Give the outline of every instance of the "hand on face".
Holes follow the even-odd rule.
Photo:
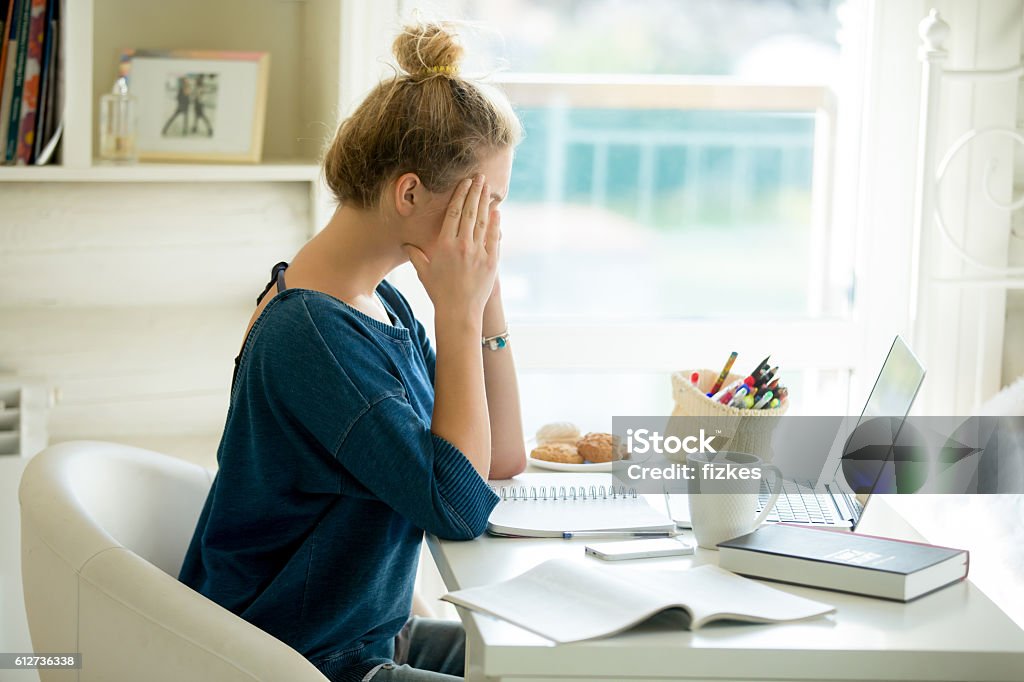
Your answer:
[[[430,251],[429,257],[417,246],[407,243],[403,246],[438,313],[468,314],[471,319],[479,319],[485,305],[493,290],[500,254],[500,214],[497,209],[490,209],[490,187],[481,173],[474,178],[464,180],[457,186],[447,207],[439,234]]]

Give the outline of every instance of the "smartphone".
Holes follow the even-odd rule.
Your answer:
[[[600,559],[609,561],[689,555],[695,553],[693,544],[681,538],[656,538],[614,542],[606,542],[587,545],[585,549],[586,554],[594,556]]]

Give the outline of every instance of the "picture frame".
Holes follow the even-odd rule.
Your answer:
[[[154,50],[128,48],[121,50],[118,75],[126,77],[129,93],[136,98],[137,120],[136,141],[139,161],[181,161],[259,163],[262,157],[270,56],[268,52],[221,51],[180,49],[170,50]]]

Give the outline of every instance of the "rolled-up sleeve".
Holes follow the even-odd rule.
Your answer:
[[[451,443],[431,432],[429,426],[417,414],[404,396],[386,396],[368,405],[343,435],[335,450],[337,461],[362,485],[417,526],[441,538],[463,540],[479,536],[486,528],[487,520],[499,498],[480,476],[462,452]]]

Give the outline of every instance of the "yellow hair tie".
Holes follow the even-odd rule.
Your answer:
[[[444,73],[452,76],[458,72],[458,68],[454,65],[440,65],[436,66],[426,67],[422,72],[423,74],[440,73]]]

